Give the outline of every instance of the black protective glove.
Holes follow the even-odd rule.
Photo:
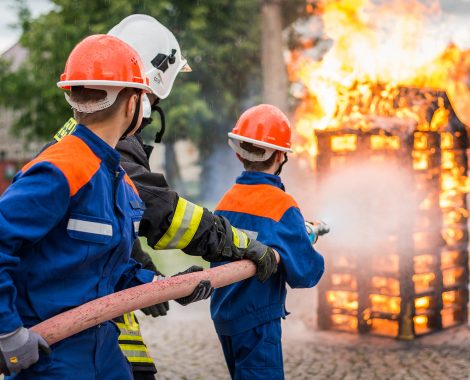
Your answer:
[[[257,268],[256,275],[259,281],[263,283],[273,274],[277,272],[277,265],[276,256],[273,249],[265,245],[254,239],[250,239],[244,257],[254,262]]]
[[[39,360],[39,350],[40,350],[48,354],[51,352],[50,348],[46,341],[38,334],[31,330],[21,327],[16,330],[8,334],[0,335],[0,372],[9,375],[13,373],[18,373],[22,370],[28,368]]]
[[[211,296],[214,290],[209,280],[202,280],[195,288],[191,295],[174,300],[184,307],[185,306],[191,303],[206,299]],[[203,271],[203,268],[199,266],[194,265],[182,272],[180,272],[172,276],[173,277],[177,276],[191,273],[196,272]]]
[[[147,315],[151,315],[153,317],[163,316],[167,315],[167,313],[169,309],[169,302],[165,302],[161,303],[141,309],[142,312]]]

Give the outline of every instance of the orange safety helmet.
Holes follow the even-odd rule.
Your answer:
[[[87,88],[102,90],[106,92],[106,98],[93,102],[79,103],[71,99],[69,95],[65,92],[65,98],[72,108],[80,112],[93,113],[107,108],[114,104],[119,93],[124,88],[134,88],[152,93],[148,78],[145,74],[144,66],[139,55],[130,45],[115,37],[108,35],[92,35],[79,42],[71,52],[67,60],[64,72],[56,86],[68,91],[72,86],[83,86]]]
[[[283,112],[275,106],[267,104],[262,104],[250,108],[242,114],[232,131],[228,135],[230,139],[252,143],[257,146],[290,153],[291,151],[291,129],[289,120]]]
[[[144,66],[138,53],[130,46],[118,38],[108,35],[93,35],[86,38],[76,45],[70,54],[67,60],[64,72],[61,76],[57,86],[63,89],[70,89],[71,86],[97,86],[130,87],[144,90],[146,92],[152,92],[149,84],[149,80],[145,74]]]

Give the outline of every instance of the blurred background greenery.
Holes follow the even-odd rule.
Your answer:
[[[155,17],[172,31],[180,43],[184,55],[193,69],[192,73],[178,75],[170,97],[162,102],[168,126],[164,139],[166,160],[165,171],[170,184],[178,183],[174,146],[175,142],[181,139],[190,139],[198,149],[202,171],[199,191],[203,194],[210,193],[211,187],[208,178],[210,159],[216,147],[226,144],[226,134],[243,110],[262,100],[262,6],[277,6],[284,24],[290,23],[305,12],[305,0],[130,0],[51,0],[52,6],[50,11],[36,18],[32,17],[26,0],[16,0],[21,32],[20,45],[28,50],[28,58],[18,67],[13,68],[7,60],[0,61],[0,105],[15,110],[14,131],[32,139],[38,137],[47,141],[71,114],[70,108],[63,98],[63,93],[55,85],[63,71],[67,57],[76,43],[90,34],[105,33],[129,14],[142,13]],[[152,139],[156,129],[147,128],[144,138]],[[282,52],[277,58],[282,62]],[[279,27],[279,38],[282,31]]]

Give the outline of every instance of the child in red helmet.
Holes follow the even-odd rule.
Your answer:
[[[229,136],[229,143],[246,170],[237,179],[235,184],[221,199],[216,209],[217,214],[227,218],[233,226],[244,231],[247,235],[275,249],[281,257],[277,273],[264,283],[252,278],[215,290],[211,300],[211,315],[222,346],[227,365],[232,379],[262,379],[271,380],[284,379],[281,339],[281,319],[288,314],[285,309],[286,283],[293,288],[309,288],[317,284],[324,271],[324,259],[311,245],[317,236],[309,236],[304,219],[294,199],[286,193],[279,176],[291,150],[291,129],[287,118],[277,107],[262,104],[248,109],[240,118]],[[313,227],[309,234],[320,235],[327,231],[326,225],[321,224]]]

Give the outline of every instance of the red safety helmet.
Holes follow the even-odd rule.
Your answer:
[[[228,135],[230,139],[248,142],[260,147],[264,147],[285,152],[292,152],[291,147],[291,130],[290,123],[285,114],[276,107],[268,104],[261,104],[248,109],[241,116],[232,131]]]
[[[122,88],[127,87],[141,89],[147,92],[153,92],[149,85],[149,79],[146,77],[144,67],[140,57],[134,49],[126,43],[115,37],[108,35],[93,35],[86,38],[77,44],[70,54],[67,60],[64,72],[61,76],[60,80],[57,84],[60,88],[68,90],[73,86],[84,86],[92,88],[99,87],[118,87]]]

